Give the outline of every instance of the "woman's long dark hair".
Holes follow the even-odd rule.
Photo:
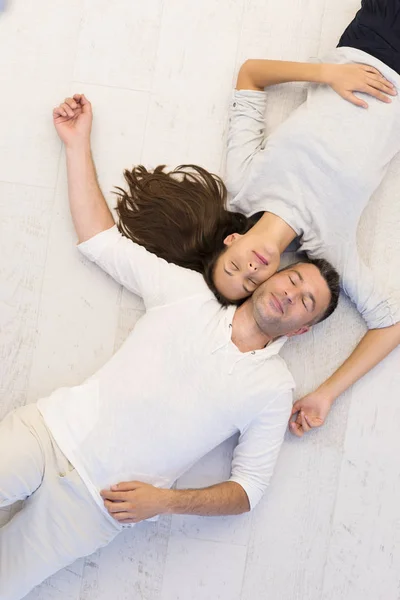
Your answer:
[[[167,261],[202,273],[207,283],[223,304],[228,303],[217,291],[213,283],[213,272],[216,260],[225,247],[223,242],[226,236],[233,232],[244,233],[249,229],[249,221],[243,214],[226,211],[227,190],[221,178],[196,165],[182,165],[170,172],[165,172],[165,166],[158,166],[152,171],[139,164],[130,171],[125,169],[124,175],[129,191],[117,187],[118,200],[116,209],[119,217],[118,226],[121,233]]]

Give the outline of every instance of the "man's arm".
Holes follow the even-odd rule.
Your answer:
[[[88,145],[80,147],[66,148],[67,167],[68,179],[68,190],[71,214],[79,242],[83,242],[103,231],[110,228],[115,224],[114,219],[99,186],[93,161],[90,146]]]
[[[91,105],[84,95],[77,94],[72,98],[68,98],[58,107],[54,109],[53,114],[54,125],[60,138],[65,145],[67,163],[68,185],[70,208],[75,229],[77,233],[79,242],[85,241],[104,230],[111,228],[114,224],[114,220],[98,184],[97,178],[90,147],[90,136],[92,120],[92,110]]]
[[[164,513],[189,514],[207,516],[236,515],[251,510],[261,498],[270,481],[287,426],[287,422],[292,404],[292,391],[288,390],[277,394],[266,408],[241,431],[238,443],[234,451],[230,480],[202,489],[171,490],[167,489],[160,489],[148,484],[136,481],[121,483],[101,492],[106,508],[115,519],[121,522],[137,522]]]
[[[148,484],[137,481],[131,482],[123,482],[109,490],[103,490],[101,494],[107,509],[113,518],[123,523],[136,523],[160,514],[187,514],[205,516],[236,515],[251,510],[247,495],[242,486],[234,482],[225,482],[201,489],[172,490],[168,489],[161,489]]]
[[[263,91],[265,87],[288,82],[311,82],[329,85],[341,96],[347,100],[359,106],[368,107],[366,102],[355,96],[353,92],[364,92],[385,102],[391,101],[386,94],[396,95],[395,87],[381,75],[378,70],[367,65],[349,64],[308,63],[255,59],[248,59],[239,70],[237,81],[237,90],[250,90]]]

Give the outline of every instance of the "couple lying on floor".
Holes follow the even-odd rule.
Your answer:
[[[400,146],[399,43],[375,48],[373,30],[360,27],[380,5],[367,1],[342,37],[339,47],[317,64],[248,60],[240,69],[229,120],[226,187],[220,178],[197,166],[183,166],[169,173],[160,167],[151,172],[140,166],[124,173],[129,191],[118,189],[118,228],[97,183],[90,147],[92,107],[83,94],[69,98],[53,111],[55,128],[66,148],[70,208],[81,252],[129,290],[143,298],[146,310],[119,351],[95,374],[78,387],[58,389],[48,397],[9,413],[0,426],[0,507],[24,500],[23,508],[0,530],[0,600],[18,600],[51,574],[110,542],[123,528],[164,513],[211,515],[239,514],[254,508],[269,484],[289,419],[291,431],[298,436],[323,423],[334,400],[400,343],[400,310],[388,292],[381,289],[357,252],[356,231],[360,215]],[[345,363],[319,388],[293,404],[294,382],[279,352],[288,337],[303,334],[333,313],[339,298],[339,282],[367,322],[369,330]],[[176,479],[201,457],[238,431],[240,436],[234,452],[230,480],[203,489],[183,490],[170,489]],[[269,99],[264,87],[288,81],[312,81],[306,102],[266,139],[263,116]],[[308,258],[278,271],[281,254],[296,237]],[[372,21],[381,38],[387,24],[388,14],[377,12]],[[387,9],[398,15],[398,0]]]

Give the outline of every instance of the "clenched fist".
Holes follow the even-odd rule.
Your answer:
[[[92,108],[91,104],[83,94],[76,94],[71,98],[66,98],[65,101],[53,110],[53,120],[57,133],[67,148],[81,145],[88,145],[90,141],[91,128],[92,124]]]

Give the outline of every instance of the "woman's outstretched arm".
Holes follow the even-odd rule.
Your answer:
[[[361,340],[347,360],[336,370],[330,378],[314,391],[296,402],[293,406],[292,417],[297,413],[296,420],[290,423],[290,430],[297,436],[301,436],[312,428],[321,426],[324,422],[335,399],[375,366],[400,344],[400,323],[385,328],[369,330]]]
[[[396,94],[394,86],[382,76],[378,70],[371,66],[358,64],[347,64],[311,63],[256,59],[249,59],[241,67],[239,71],[236,86],[238,90],[250,90],[263,91],[265,87],[283,83],[298,81],[319,83],[331,86],[340,96],[358,106],[367,107],[367,102],[355,96],[353,92],[363,92],[375,97],[382,101],[387,102],[391,101],[387,94],[392,95]]]

